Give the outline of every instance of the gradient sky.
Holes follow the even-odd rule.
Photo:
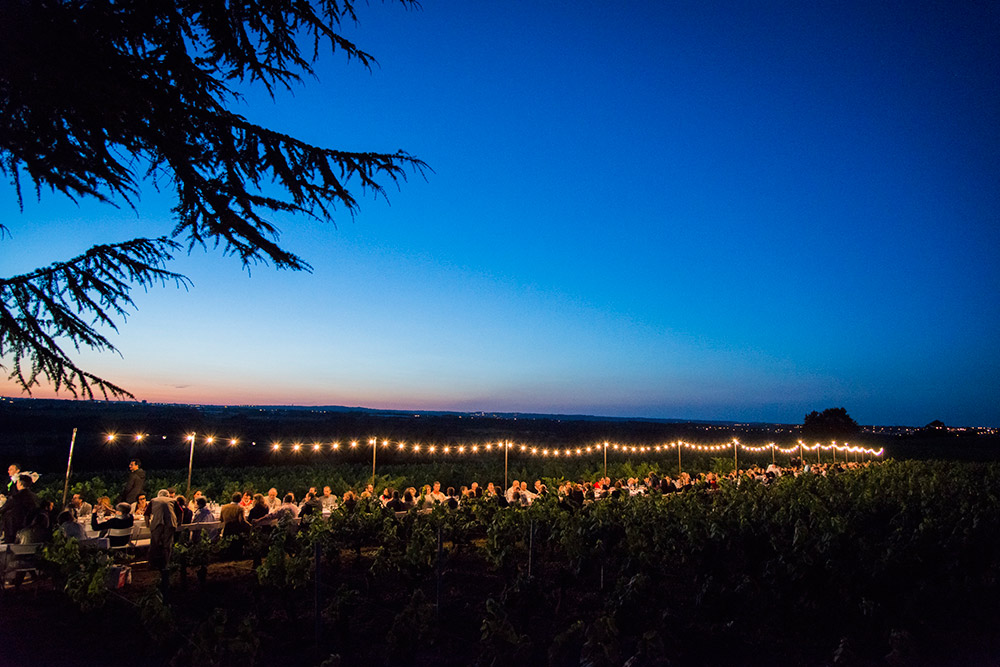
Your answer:
[[[282,243],[314,265],[314,272],[242,271],[238,260],[198,249],[175,264],[195,282],[190,291],[162,288],[136,293],[137,310],[113,339],[123,356],[80,354],[82,365],[151,401],[233,404],[336,404],[386,408],[577,413],[619,416],[800,422],[807,411],[842,406],[863,424],[1000,425],[1000,6],[995,2],[610,2],[425,0],[419,12],[380,2],[358,8],[360,23],[346,32],[381,63],[372,73],[335,55],[322,59],[315,80],[271,101],[262,91],[249,91],[240,113],[315,143],[348,150],[409,151],[435,170],[388,191],[390,203],[366,197],[355,220],[343,212],[334,225],[282,217]],[[48,193],[19,212],[10,187],[3,185],[0,212],[13,237],[3,240],[5,276],[80,254],[93,243],[164,234],[172,228],[169,199],[147,188],[137,212],[64,201]],[[0,394],[21,395],[11,382],[3,382]]]

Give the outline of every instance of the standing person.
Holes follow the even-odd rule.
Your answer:
[[[17,482],[20,472],[20,466],[16,463],[11,463],[8,468],[9,481],[4,485],[4,495],[8,497],[12,496],[17,490]]]
[[[19,475],[16,482],[16,490],[12,495],[8,496],[6,501],[0,509],[0,521],[2,521],[2,536],[4,542],[13,543],[19,530],[28,526],[39,508],[39,499],[31,489],[32,485],[32,479],[26,475]]]
[[[119,501],[127,503],[131,505],[137,502],[138,497],[143,494],[146,476],[145,471],[141,469],[141,461],[137,458],[132,458],[129,463],[129,474]]]
[[[160,570],[161,576],[161,593],[165,596],[169,585],[169,572],[168,568],[178,524],[177,515],[175,511],[175,502],[166,489],[161,489],[153,500],[148,503],[149,509],[147,515],[150,531],[149,561],[152,566]]]

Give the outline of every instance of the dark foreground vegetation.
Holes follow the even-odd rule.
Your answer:
[[[574,509],[550,495],[523,509],[502,508],[485,501],[466,501],[456,510],[398,518],[366,505],[297,530],[254,534],[241,548],[226,542],[177,547],[173,566],[176,571],[166,601],[158,597],[155,574],[134,563],[135,582],[117,593],[104,592],[101,556],[81,555],[72,543],[58,541],[49,549],[51,584],[43,582],[41,592],[8,590],[2,599],[4,628],[14,638],[5,656],[29,664],[132,664],[219,665],[460,665],[897,664],[995,664],[1000,658],[1000,589],[1000,468],[997,464],[893,461],[863,469],[781,478],[769,486],[745,480],[738,487],[724,482],[717,491],[605,499]]]

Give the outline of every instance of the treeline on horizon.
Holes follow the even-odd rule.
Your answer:
[[[697,444],[720,444],[735,438],[750,446],[773,442],[787,446],[800,437],[791,425],[741,424],[722,425],[713,423],[549,418],[512,419],[487,415],[386,413],[362,410],[228,408],[130,403],[58,401],[5,401],[0,404],[0,450],[7,459],[31,470],[64,470],[73,428],[77,429],[73,468],[81,472],[124,468],[130,456],[142,458],[145,468],[186,468],[189,451],[182,438],[189,433],[219,438],[213,447],[198,443],[195,454],[196,466],[302,465],[314,457],[323,463],[360,463],[371,460],[368,438],[441,445],[478,444],[508,440],[540,447],[574,447],[606,441],[634,445],[653,445],[679,440]],[[897,458],[992,460],[1000,458],[1000,436],[920,432],[909,437],[865,434],[854,443],[874,447],[886,447],[888,455]],[[426,457],[383,450],[379,454],[384,463],[414,463],[427,461]],[[324,452],[304,451],[295,456],[286,451],[292,442],[325,443]],[[331,441],[346,442],[353,439],[360,441],[356,451],[343,446],[336,454],[329,451]],[[284,444],[283,452],[271,452],[270,444],[278,440]],[[120,441],[110,444],[106,440],[106,433],[120,433]],[[138,445],[132,438],[136,432],[150,435]],[[240,439],[236,448],[225,444],[233,437]]]

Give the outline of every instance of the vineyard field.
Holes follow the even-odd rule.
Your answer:
[[[783,476],[770,486],[747,480],[711,491],[602,500],[574,509],[550,496],[518,510],[473,500],[450,512],[438,506],[431,515],[396,518],[366,504],[294,532],[279,530],[251,541],[236,562],[225,549],[182,547],[175,568],[205,568],[201,584],[177,572],[166,605],[160,603],[149,580],[97,601],[78,595],[77,604],[99,606],[102,619],[122,624],[143,640],[151,664],[255,664],[501,665],[852,664],[995,664],[1000,654],[996,627],[1000,617],[1000,464],[893,461],[826,475]],[[257,485],[250,471],[202,471],[204,488]],[[420,469],[420,483],[452,473]],[[309,468],[289,470],[301,487]],[[141,618],[167,618],[155,632]],[[48,604],[69,606],[52,592]],[[393,471],[388,477],[410,480],[405,471]],[[98,662],[121,665],[110,653]],[[348,485],[361,470],[344,475]]]

